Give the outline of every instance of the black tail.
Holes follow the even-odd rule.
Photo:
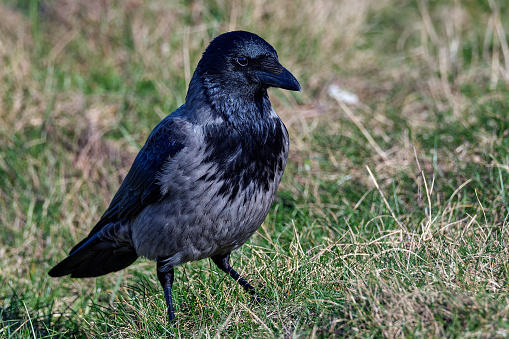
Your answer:
[[[74,251],[65,259],[50,270],[48,274],[53,277],[65,276],[70,274],[72,278],[97,277],[112,272],[120,270],[130,265],[136,260],[138,256],[133,246],[129,244],[120,244],[116,242],[110,242],[95,236],[93,236],[82,244],[78,249]]]

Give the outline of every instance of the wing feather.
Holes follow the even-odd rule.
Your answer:
[[[184,136],[170,115],[168,116],[153,130],[143,147],[135,159],[131,168],[106,211],[87,237],[75,246],[70,252],[71,254],[95,234],[108,224],[123,220],[134,218],[146,206],[159,200],[162,196],[157,178],[158,174],[162,169],[163,165],[184,148]]]

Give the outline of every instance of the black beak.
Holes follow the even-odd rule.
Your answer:
[[[257,72],[258,77],[260,81],[264,84],[268,85],[270,87],[275,87],[295,91],[300,91],[301,87],[299,83],[295,77],[285,68],[281,66],[282,71],[277,74],[261,71]]]

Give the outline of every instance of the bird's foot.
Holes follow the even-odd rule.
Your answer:
[[[260,294],[256,293],[252,295],[252,303],[257,304],[259,304],[258,305],[263,303],[270,302],[270,299]]]

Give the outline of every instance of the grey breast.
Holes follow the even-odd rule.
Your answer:
[[[288,136],[283,124],[281,123],[285,147],[279,155],[282,159],[282,169],[278,169],[269,180],[268,190],[253,182],[244,188],[233,200],[226,195],[218,194],[222,185],[221,177],[206,181],[200,180],[205,174],[217,172],[217,164],[203,161],[207,151],[204,140],[203,126],[186,125],[188,138],[184,149],[166,163],[160,175],[161,191],[164,197],[160,201],[145,208],[131,224],[132,239],[138,255],[151,259],[168,258],[168,265],[176,266],[186,262],[209,257],[215,254],[225,253],[236,249],[246,242],[262,223],[269,211],[286,164],[288,152]]]

